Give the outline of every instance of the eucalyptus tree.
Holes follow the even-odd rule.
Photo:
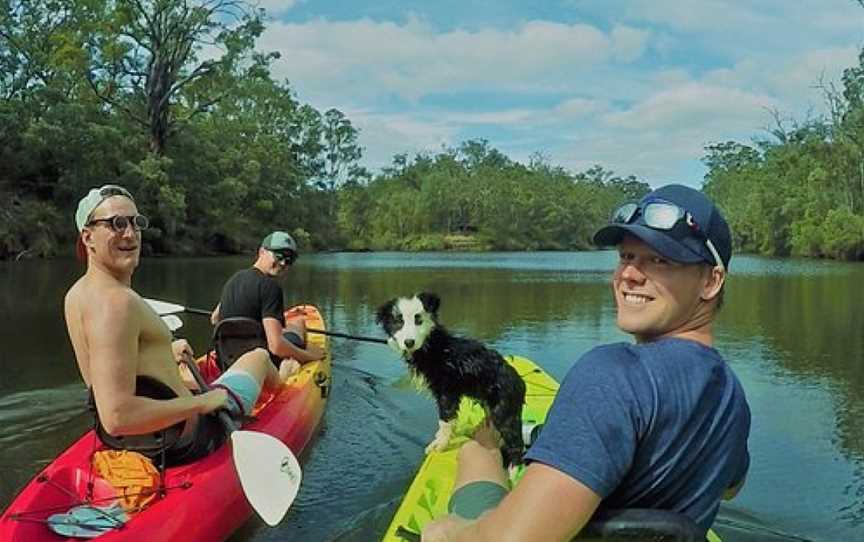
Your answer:
[[[332,107],[323,116],[322,130],[324,161],[324,175],[326,179],[324,186],[330,193],[335,193],[336,187],[340,184],[362,156],[362,149],[358,143],[359,132],[342,112]]]
[[[149,136],[149,151],[157,156],[164,156],[170,135],[183,127],[195,116],[208,111],[229,92],[226,85],[245,60],[251,57],[255,40],[263,31],[263,11],[253,8],[241,0],[91,0],[103,2],[102,24],[87,35],[84,46],[87,54],[86,78],[96,95],[105,102],[146,128]]]

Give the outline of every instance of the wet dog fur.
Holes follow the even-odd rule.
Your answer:
[[[439,414],[439,429],[426,451],[445,449],[452,433],[452,423],[456,417],[461,397],[467,396],[479,401],[503,438],[502,454],[505,466],[522,463],[524,448],[521,426],[521,413],[525,398],[525,384],[513,367],[506,363],[500,354],[477,341],[452,335],[438,322],[439,298],[436,294],[424,292],[410,297],[401,297],[388,301],[377,310],[376,319],[387,335],[390,346],[399,352],[415,376],[422,377],[437,402]]]

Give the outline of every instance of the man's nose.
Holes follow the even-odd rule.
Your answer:
[[[646,277],[643,272],[635,260],[630,261],[621,263],[620,276],[622,280],[640,282]]]

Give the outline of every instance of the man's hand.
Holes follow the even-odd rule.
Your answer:
[[[306,351],[309,356],[309,361],[314,361],[322,359],[325,357],[325,350],[315,345],[307,345]]]
[[[190,345],[186,339],[178,339],[172,342],[172,350],[175,361],[179,364],[182,364],[188,362],[194,362],[194,353]]]
[[[423,529],[421,535],[422,542],[446,542],[454,539],[456,535],[472,523],[472,522],[457,515],[451,514],[428,523]]]
[[[221,408],[227,408],[229,405],[229,397],[227,392],[224,389],[216,388],[196,396],[200,403],[199,410],[199,414],[207,414]]]
[[[483,423],[476,428],[472,438],[485,448],[492,450],[497,450],[502,446],[503,440],[500,434],[494,426],[490,419],[486,418]]]

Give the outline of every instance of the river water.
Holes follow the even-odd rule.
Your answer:
[[[751,466],[746,486],[737,499],[722,506],[716,527],[728,542],[803,538],[824,541],[864,541],[864,297],[864,264],[738,256],[734,258],[724,306],[717,327],[717,345],[741,379],[752,409]],[[359,335],[381,336],[374,322],[374,308],[393,296],[429,289],[442,297],[441,319],[452,331],[482,340],[502,352],[531,357],[559,380],[580,355],[599,343],[629,339],[616,328],[608,280],[616,258],[613,252],[573,252],[569,253],[393,253],[304,255],[284,279],[287,303],[313,303],[320,308],[332,330]],[[379,539],[422,458],[423,449],[437,428],[435,407],[430,397],[418,392],[407,382],[405,367],[394,353],[380,345],[333,338],[334,386],[321,432],[304,458],[304,484],[285,522],[271,530],[254,518],[231,540],[370,541]],[[62,316],[62,295],[83,270],[74,260],[0,262],[0,510],[30,478],[92,423],[84,407],[85,392],[77,372]],[[144,259],[132,283],[142,294],[194,307],[209,308],[217,302],[221,285],[232,272],[250,264],[250,258]],[[199,352],[209,345],[210,327],[207,318],[188,314],[182,332]]]

